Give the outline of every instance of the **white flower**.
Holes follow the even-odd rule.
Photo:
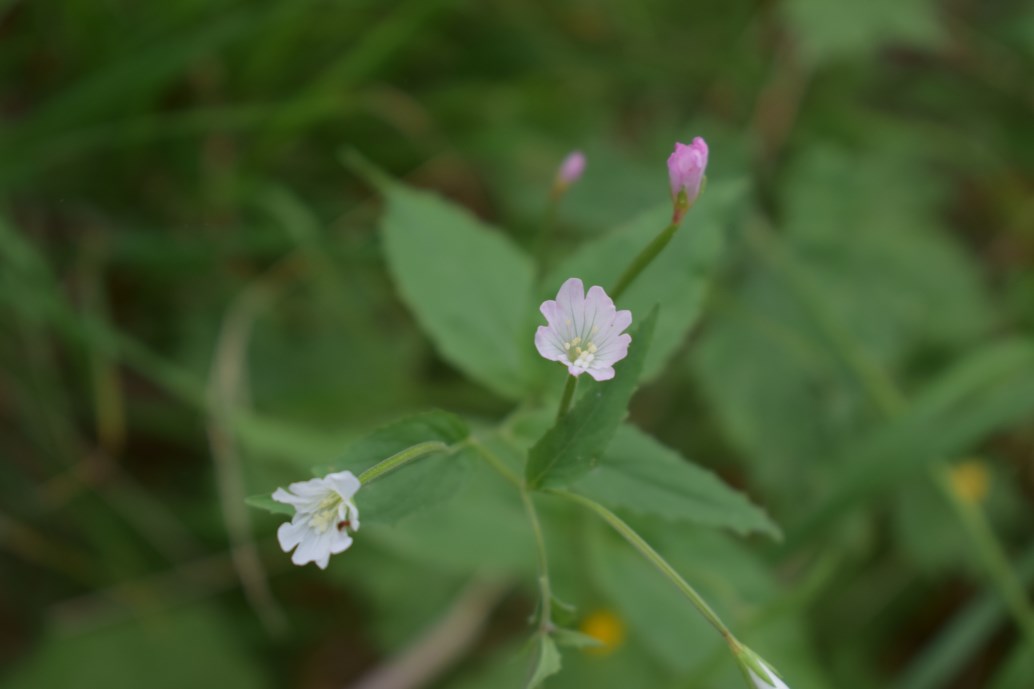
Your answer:
[[[303,565],[314,561],[322,570],[327,567],[330,556],[347,550],[353,542],[350,533],[359,529],[359,512],[352,498],[361,486],[359,480],[348,470],[305,481],[290,484],[289,491],[279,487],[272,495],[273,500],[293,506],[297,512],[291,522],[282,524],[278,530],[278,540],[285,554],[296,548],[291,560],[297,565]]]
[[[555,300],[546,300],[539,309],[547,320],[548,326],[539,326],[534,340],[539,353],[546,359],[565,363],[571,375],[577,376],[586,371],[597,381],[609,380],[616,375],[612,364],[626,357],[632,336],[622,333],[632,323],[632,313],[627,310],[617,311],[612,300],[600,286],[592,286],[586,296],[582,280],[572,277],[562,285]]]
[[[759,658],[755,656],[756,660],[768,674],[771,680],[770,682],[765,680],[755,673],[753,669],[747,668],[750,677],[753,682],[756,689],[789,689],[787,685],[782,680],[770,667]]]

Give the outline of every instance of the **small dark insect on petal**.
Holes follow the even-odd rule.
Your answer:
[[[351,528],[350,520],[343,520],[337,523],[337,529],[340,531],[346,528]]]

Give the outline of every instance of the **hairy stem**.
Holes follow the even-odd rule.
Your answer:
[[[552,595],[549,577],[547,553],[540,521],[532,499],[526,487],[522,486],[520,493],[532,530],[536,544],[538,563],[538,582],[541,598],[539,620],[539,631],[548,634],[552,629]]]
[[[679,226],[679,222],[673,222],[658,234],[632,261],[620,277],[610,293],[611,298],[616,301],[650,263],[656,258],[672,239]]]
[[[731,632],[713,610],[693,587],[630,526],[606,508],[592,500],[576,494],[556,491],[555,494],[581,504],[597,514],[627,541],[649,562],[674,584],[677,589],[690,600],[700,613],[722,636],[734,651],[740,645]]]
[[[572,402],[578,379],[576,376],[568,375],[559,405],[556,417],[557,423],[565,416],[569,409]]]

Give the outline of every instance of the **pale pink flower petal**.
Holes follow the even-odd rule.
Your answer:
[[[631,337],[622,333],[632,322],[631,311],[617,311],[613,301],[601,286],[593,286],[585,294],[583,282],[577,278],[569,278],[561,287],[555,300],[548,300],[541,305],[540,309],[548,324],[537,329],[535,339],[536,348],[544,358],[565,364],[572,376],[587,372],[596,380],[610,380],[614,375],[613,364],[626,356]]]

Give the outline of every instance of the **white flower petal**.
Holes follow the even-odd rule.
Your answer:
[[[608,366],[603,368],[597,367],[590,367],[587,371],[591,377],[598,381],[605,381],[614,378],[615,374],[615,368]]]
[[[788,685],[766,664],[758,658],[757,660],[762,664],[767,671],[772,681],[767,682],[756,674],[753,670],[748,668],[748,671],[756,689],[789,689]]]
[[[279,488],[273,494],[274,500],[295,506],[295,514],[291,522],[281,524],[277,532],[280,547],[286,552],[293,552],[291,559],[297,566],[312,562],[321,568],[327,567],[331,555],[342,552],[352,545],[352,534],[359,529],[359,510],[352,498],[362,486],[356,475],[346,470],[330,474],[324,477],[291,484],[290,491]]]
[[[313,498],[326,494],[326,487],[323,478],[314,478],[307,481],[291,483],[289,487],[290,492],[302,498]]]
[[[338,554],[348,549],[353,544],[353,539],[346,529],[339,530],[334,530],[334,537],[331,539],[329,551],[332,554]]]
[[[303,539],[292,557],[292,562],[298,565],[302,565],[312,562],[318,563],[322,560],[326,560],[330,556],[332,539],[337,532],[334,527],[323,533],[319,533],[311,529],[307,530]],[[323,564],[320,568],[325,568],[327,564]]]
[[[346,512],[346,517],[350,522],[350,529],[354,532],[359,530],[359,511],[354,502],[348,501],[346,504],[347,511]]]
[[[284,552],[289,552],[303,540],[308,530],[308,523],[304,518],[297,515],[291,522],[284,523],[278,528],[277,535],[280,546]]]
[[[351,500],[361,486],[361,484],[356,476],[351,471],[343,471],[327,475],[324,479],[325,483],[346,501]]]
[[[287,491],[282,488],[278,488],[272,495],[272,500],[293,506],[299,512],[311,511],[317,507],[321,499],[319,496],[313,497],[301,497]]]

